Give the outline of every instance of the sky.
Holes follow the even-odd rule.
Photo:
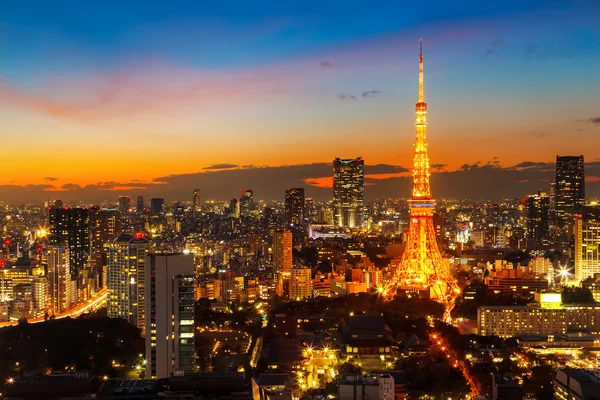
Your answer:
[[[419,41],[423,38],[429,148],[433,168],[432,191],[434,196],[485,199],[517,197],[548,187],[556,155],[585,155],[588,196],[600,196],[600,3],[596,0],[464,1],[431,0],[425,3],[402,1],[236,1],[220,2],[106,1],[101,2],[4,0],[0,2],[0,141],[3,168],[0,174],[0,201],[40,201],[46,198],[91,202],[116,199],[120,195],[162,196],[170,200],[190,200],[193,189],[200,188],[204,199],[226,199],[251,186],[259,199],[282,199],[285,188],[303,186],[308,194],[324,200],[331,197],[332,159],[363,157],[367,166],[366,198],[409,195],[414,132],[414,105],[416,101]]]

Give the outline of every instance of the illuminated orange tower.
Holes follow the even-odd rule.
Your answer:
[[[386,298],[393,298],[399,288],[411,291],[429,290],[431,297],[446,305],[446,319],[454,305],[454,300],[460,291],[450,272],[449,262],[442,258],[438,245],[433,220],[435,202],[432,198],[430,190],[430,166],[427,148],[428,147],[426,134],[427,122],[427,106],[424,100],[422,40],[420,46],[418,101],[416,105],[416,129],[415,152],[413,164],[413,183],[412,198],[408,202],[410,213],[410,220],[406,245],[402,260],[393,277],[382,290]]]

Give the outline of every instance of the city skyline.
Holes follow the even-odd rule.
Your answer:
[[[542,10],[536,3],[506,2],[499,8],[474,3],[459,12],[441,4],[423,16],[398,5],[369,11],[367,23],[356,7],[339,14],[337,7],[308,4],[299,12],[280,5],[259,13],[241,5],[238,10],[204,9],[172,10],[164,16],[155,4],[141,11],[132,4],[114,15],[104,8],[88,11],[70,3],[70,12],[59,15],[42,7],[33,15],[18,6],[6,7],[0,20],[0,41],[7,54],[0,62],[0,113],[6,133],[4,150],[6,168],[0,181],[0,193],[5,202],[38,201],[48,198],[87,202],[112,201],[122,195],[189,200],[195,187],[206,193],[205,199],[227,199],[243,188],[253,188],[257,199],[283,199],[286,188],[305,187],[307,196],[323,200],[331,197],[331,159],[363,157],[365,161],[366,200],[382,197],[409,197],[410,177],[415,44],[422,37],[428,49],[428,98],[435,116],[430,119],[430,147],[436,196],[481,199],[520,197],[549,188],[556,155],[585,155],[588,198],[600,196],[600,172],[598,94],[598,27],[593,22],[599,6],[591,1],[573,3],[553,2]],[[104,15],[103,24],[88,24],[96,11]],[[49,137],[57,144],[49,149]],[[481,183],[495,181],[494,188]],[[339,15],[333,23],[326,17]]]

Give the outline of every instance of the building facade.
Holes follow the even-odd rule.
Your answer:
[[[543,249],[549,246],[550,240],[550,233],[549,229],[550,217],[550,197],[545,193],[540,190],[537,194],[529,195],[526,200],[526,225],[527,245],[528,249]]]
[[[279,230],[274,232],[273,241],[273,263],[276,272],[287,272],[292,269],[293,261],[292,249],[293,245],[293,241],[292,232],[288,230]]]
[[[286,226],[299,226],[304,223],[305,211],[305,197],[303,188],[294,188],[286,190],[285,197],[285,218]]]
[[[600,273],[600,221],[585,220],[579,216],[574,219],[574,243],[575,279],[580,282],[590,277],[593,277],[595,273]]]
[[[557,231],[557,247],[562,250],[567,250],[570,245],[570,236],[573,217],[576,214],[581,214],[585,200],[584,159],[583,155],[578,156],[557,156],[556,163],[556,176],[554,186],[554,211],[555,223]]]
[[[585,332],[593,335],[600,336],[600,304],[575,304],[561,305],[557,304],[553,306],[483,306],[478,308],[478,323],[479,335],[486,336],[498,336],[504,338],[526,335],[565,335],[569,332]]]
[[[132,235],[122,234],[106,245],[107,251],[107,315],[111,318],[122,318],[135,325],[145,333],[145,299],[144,295],[145,285],[145,258],[150,250],[151,245],[150,240],[141,234]]]
[[[333,162],[333,195],[334,217],[334,223],[337,227],[348,228],[361,228],[363,221],[364,195],[364,160],[360,157],[355,159],[344,159],[336,158]]]
[[[148,254],[146,258],[145,280],[146,322],[146,352],[147,362],[146,377],[154,379],[168,378],[173,375],[179,375],[193,372],[195,355],[194,346],[194,268],[193,255],[173,254]]]
[[[289,287],[289,298],[292,300],[299,300],[313,297],[313,289],[311,276],[311,272],[312,272],[310,268],[294,268],[290,270]]]
[[[48,209],[49,233],[49,244],[67,244],[69,251],[69,261],[70,273],[73,280],[77,279],[82,273],[88,269],[89,263],[90,240],[89,221],[89,213],[87,209],[81,208],[66,208],[52,207]]]
[[[48,246],[47,260],[48,264],[48,284],[49,306],[51,314],[59,314],[64,312],[69,309],[72,303],[72,284],[71,282],[69,248],[66,244],[52,244]]]

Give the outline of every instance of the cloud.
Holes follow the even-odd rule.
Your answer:
[[[216,170],[227,169],[236,168],[239,166],[235,164],[224,163],[220,163],[222,164],[216,164],[202,168],[205,170]]]
[[[485,50],[484,56],[485,58],[490,57],[495,55],[497,59],[501,57],[501,51],[503,46],[503,42],[499,40],[494,40],[494,41],[490,43],[489,47]]]
[[[58,180],[58,178],[52,177],[44,177],[43,180],[46,181],[50,182]]]
[[[440,171],[444,170],[447,165],[448,164],[431,164],[431,167],[433,170]]]
[[[543,138],[547,136],[549,134],[546,132],[539,132],[535,131],[537,132],[530,132],[529,135],[536,138]]]
[[[61,187],[62,190],[78,190],[82,189],[82,186],[78,184],[72,183],[66,183],[68,184],[63,184]]]
[[[381,91],[377,90],[372,90],[364,92],[360,95],[364,98],[370,98],[377,97],[380,93],[381,95]]]
[[[594,118],[589,118],[587,121],[587,122],[595,124],[600,124],[600,117],[592,117]]]
[[[326,61],[321,61],[320,63],[320,67],[327,68],[332,68],[333,66],[334,65],[330,62]]]
[[[352,100],[356,100],[356,96],[351,94],[341,93],[340,92],[337,96],[338,99],[342,101]]]
[[[525,48],[525,53],[526,57],[530,59],[533,58],[537,59],[539,61],[543,61],[547,59],[551,56],[551,53],[540,49],[537,45],[530,45]]]
[[[537,168],[542,167],[546,167],[551,164],[544,162],[543,162],[524,161],[513,166],[513,168],[518,169]],[[550,165],[554,166],[554,163]]]

